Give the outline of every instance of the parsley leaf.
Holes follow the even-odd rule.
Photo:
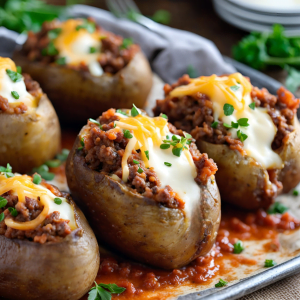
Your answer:
[[[168,116],[164,114],[160,114],[160,118],[161,117],[165,119],[168,119]]]
[[[62,200],[58,197],[55,197],[57,198],[54,198],[54,203],[58,205],[62,204]]]
[[[239,90],[240,86],[238,85],[233,85],[235,86],[230,86],[230,89],[235,92],[235,91]]]
[[[162,144],[161,143],[160,148],[165,150],[166,149],[170,148],[170,144]]]
[[[132,44],[133,46],[133,39],[131,38],[124,38],[122,43],[119,48],[122,50],[124,49],[128,49]]]
[[[148,160],[149,160],[149,151],[147,150],[143,152],[145,153],[145,154]]]
[[[3,211],[0,215],[0,222],[2,222],[3,221],[5,217],[4,213]]]
[[[264,267],[272,267],[278,264],[273,260],[270,260],[266,259],[265,262]]]
[[[227,285],[229,283],[222,279],[219,279],[219,281],[216,285],[215,283],[215,287],[222,287]]]
[[[237,132],[237,136],[241,141],[241,142],[245,141],[248,137],[247,135],[242,132],[243,131],[238,130]]]
[[[129,130],[128,129],[124,129],[126,130],[123,130],[124,136],[126,138],[131,139],[133,136]]]
[[[299,195],[299,191],[295,190],[293,190],[293,196],[298,196]]]
[[[188,65],[187,70],[187,74],[188,74],[190,78],[194,78],[198,77],[197,71],[196,70],[192,65]]]
[[[45,55],[53,56],[57,55],[59,53],[57,49],[55,47],[53,41],[50,41],[46,48],[45,47],[42,51],[42,55],[47,56]]]
[[[15,91],[11,91],[11,95],[12,95],[14,99],[19,99],[19,94]]]
[[[93,33],[94,32],[96,28],[96,24],[93,22],[87,21],[89,20],[84,20],[83,24],[81,24],[76,26],[76,30],[78,31],[82,29],[84,29],[88,31],[89,33]]]
[[[171,13],[169,11],[162,9],[160,9],[155,12],[151,18],[154,21],[158,23],[165,24],[163,25],[168,25],[170,23],[171,19]]]
[[[62,162],[66,161],[68,157],[70,151],[67,149],[62,149],[62,152],[56,155],[56,158],[60,160]]]
[[[255,102],[251,102],[253,103],[249,104],[249,106],[253,111],[255,108]]]
[[[216,121],[212,123],[211,126],[211,127],[216,129],[219,123],[219,122]]]
[[[246,127],[250,126],[249,125],[248,122],[248,118],[240,118],[237,122],[239,126]]]
[[[140,111],[139,110],[135,105],[134,103],[133,106],[131,110],[131,116],[134,117],[135,117],[140,114]]]
[[[32,173],[37,173],[44,179],[48,181],[50,181],[54,179],[55,175],[54,173],[49,172],[49,167],[45,164],[42,165],[37,168],[33,168]]]
[[[8,209],[10,213],[13,217],[16,217],[18,215],[18,211],[13,207],[8,207]]]
[[[33,183],[37,185],[39,185],[42,181],[41,176],[38,174],[34,174],[33,177]]]
[[[6,198],[5,200],[5,198],[0,196],[0,208],[2,208],[6,206],[8,202]]]
[[[224,114],[227,116],[229,116],[233,114],[234,110],[234,109],[233,105],[226,103],[225,103],[223,107]]]
[[[6,72],[7,74],[13,82],[16,82],[14,83],[21,81],[23,77],[22,76],[20,73],[13,71],[9,69],[6,69]]]
[[[169,167],[173,166],[172,165],[172,164],[168,162],[164,162],[164,166],[165,165]]]
[[[90,53],[96,53],[97,50],[96,47],[92,47],[94,46],[90,47],[89,52]]]
[[[61,65],[66,65],[66,57],[59,57],[55,62],[56,64]]]
[[[143,173],[144,172],[142,168],[140,166],[137,171],[139,174]]]
[[[14,174],[12,172],[12,168],[9,163],[7,163],[7,167],[6,168],[2,166],[0,166],[0,173],[3,173],[4,174],[6,178],[10,178],[14,176]]]
[[[243,245],[242,240],[241,242],[240,240],[236,242],[233,246],[234,246],[233,253],[238,254],[240,254],[245,248]]]
[[[294,93],[294,91],[295,93],[300,85],[300,71],[294,68],[287,65],[285,67],[286,71],[287,69],[288,75],[285,84],[288,90],[289,90]]]
[[[288,209],[288,207],[287,207],[283,204],[279,202],[275,202],[275,203],[271,205],[267,212],[269,214],[281,214],[285,213]]]
[[[128,116],[123,110],[119,109],[117,109],[116,112],[117,113],[127,116]]]
[[[62,30],[62,28],[55,28],[53,29],[48,31],[48,36],[50,40],[56,39],[61,32]]]

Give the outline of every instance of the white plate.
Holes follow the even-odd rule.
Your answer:
[[[278,24],[287,25],[300,25],[300,13],[298,16],[284,15],[264,14],[266,13],[260,12],[250,11],[249,9],[238,6],[233,3],[229,0],[219,0],[214,4],[216,5],[230,13],[243,18],[250,21],[261,23],[268,25]]]

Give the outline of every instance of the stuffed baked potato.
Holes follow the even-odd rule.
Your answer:
[[[143,108],[152,85],[152,73],[148,62],[138,46],[133,44],[131,39],[124,39],[102,29],[91,20],[75,19],[70,19],[64,22],[53,21],[44,24],[41,32],[34,34],[29,34],[28,39],[21,50],[14,53],[14,60],[39,83],[51,100],[62,122],[85,122],[90,116],[95,118],[112,106],[119,108],[124,107],[130,108],[133,103]]]
[[[109,110],[96,120],[89,120],[79,134],[67,161],[66,172],[69,187],[75,200],[89,218],[91,225],[100,241],[136,260],[162,268],[169,269],[182,267],[197,257],[207,254],[214,244],[220,220],[220,196],[213,176],[217,169],[213,161],[207,158],[207,154],[200,154],[189,135],[183,136],[183,132],[175,130],[163,117],[151,118],[144,115],[134,107],[124,115],[124,111]]]
[[[37,82],[33,81],[27,74],[22,75],[17,72],[14,62],[7,58],[0,58],[0,154],[0,165],[11,164],[15,171],[22,173],[28,172],[34,167],[41,165],[47,160],[52,159],[59,150],[60,146],[60,125],[56,114],[50,101],[40,88]]]
[[[26,175],[12,174],[10,169],[1,168],[0,179],[0,247],[1,251],[0,260],[0,295],[6,299],[21,299],[28,300],[36,299],[77,300],[87,292],[95,279],[99,266],[99,250],[95,236],[84,216],[68,194],[60,192],[57,188],[41,181],[40,176],[36,174],[32,177]]]
[[[232,75],[219,77],[215,75],[191,79],[186,75],[172,86],[166,84],[165,89],[166,99],[158,100],[154,112],[156,116],[162,113],[168,114],[170,122],[178,128],[189,132],[196,140],[200,151],[208,154],[218,165],[216,179],[223,200],[247,209],[267,208],[279,193],[289,191],[300,182],[300,127],[296,112],[299,105],[299,99],[295,99],[293,95],[282,87],[278,91],[277,96],[273,96],[265,89],[260,90],[252,86],[248,79],[237,73]]]

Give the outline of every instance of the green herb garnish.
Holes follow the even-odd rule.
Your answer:
[[[236,91],[239,90],[240,86],[238,85],[233,85],[235,86],[230,86],[230,88],[232,91]]]
[[[248,118],[241,118],[237,121],[238,123],[238,125],[244,127],[248,127],[249,126],[248,122]]]
[[[81,137],[80,142],[81,146],[77,148],[79,149],[77,150],[82,150],[84,147],[85,146],[84,141],[84,137]]]
[[[133,104],[133,106],[131,110],[131,116],[134,117],[135,117],[140,114],[140,112],[138,108]]]
[[[219,279],[219,281],[216,285],[215,283],[215,287],[222,287],[227,285],[229,283],[222,279]]]
[[[16,82],[14,83],[21,81],[23,77],[22,76],[20,73],[13,71],[9,69],[6,69],[6,72],[7,74],[13,82]]]
[[[164,114],[160,114],[160,118],[161,117],[165,119],[168,119],[168,116]]]
[[[134,159],[133,160],[134,165],[135,164],[139,164],[140,162]]]
[[[32,173],[37,173],[44,179],[48,181],[50,181],[54,179],[55,175],[54,173],[49,172],[49,167],[45,164],[42,165],[37,168],[33,168]]]
[[[231,125],[227,123],[223,123],[223,126],[226,128],[232,128],[232,126]]]
[[[270,214],[281,214],[285,213],[288,209],[288,207],[287,207],[281,203],[279,202],[275,202],[275,203],[271,205],[272,206],[268,209],[267,213]]]
[[[10,178],[14,176],[14,174],[12,172],[12,168],[9,163],[7,163],[7,167],[6,168],[2,166],[0,166],[0,173],[3,173],[4,174],[6,178]]]
[[[238,130],[237,132],[237,136],[241,141],[241,142],[245,141],[248,137],[247,135],[242,132],[243,131]]]
[[[57,197],[55,198],[54,199],[54,203],[58,205],[62,204],[62,199],[61,199]]]
[[[56,64],[61,65],[66,65],[66,57],[59,57],[55,62]]]
[[[48,167],[53,168],[59,167],[62,163],[61,160],[57,159],[52,159],[54,160],[49,160],[45,162],[45,163]]]
[[[265,262],[264,267],[268,267],[266,268],[271,267],[272,267],[278,264],[273,260],[269,259],[271,260],[266,259]]]
[[[132,44],[133,46],[133,39],[131,38],[124,38],[122,43],[119,48],[122,50],[125,49],[129,49],[127,48],[131,46]]]
[[[140,166],[137,171],[137,172],[141,174],[142,173],[144,172],[142,168]]]
[[[169,167],[173,166],[172,165],[172,164],[168,162],[164,162],[164,166],[165,165]]]
[[[16,91],[12,91],[11,94],[12,95],[14,99],[19,99],[19,95]]]
[[[62,152],[56,155],[56,158],[60,160],[62,162],[66,161],[68,157],[70,151],[67,149],[62,149]]]
[[[38,174],[34,174],[33,177],[33,183],[37,185],[39,185],[42,181],[42,179],[40,175]]]
[[[88,31],[89,33],[93,33],[94,32],[96,28],[96,24],[87,20],[84,20],[83,24],[81,24],[77,26],[76,25],[76,30],[78,31],[82,29],[84,29]]]
[[[53,56],[57,55],[59,53],[58,51],[55,47],[53,41],[50,41],[47,47],[42,50],[42,55],[47,56],[45,55]]]
[[[13,217],[16,217],[18,215],[18,211],[14,208],[12,207],[8,207],[8,209],[10,213]]]
[[[105,284],[101,283],[98,285],[95,281],[95,287],[91,288],[91,289],[89,292],[88,300],[111,300],[111,294],[119,294],[123,293],[126,289],[127,288],[120,287],[115,284]]]
[[[128,116],[125,112],[120,109],[116,109],[118,110],[116,112],[123,115]]]
[[[234,112],[234,108],[233,105],[226,103],[225,103],[223,107],[224,114],[227,116],[233,115],[231,114]]]
[[[293,196],[298,196],[299,194],[299,193],[297,190],[293,190]]]
[[[96,53],[97,50],[96,47],[90,47],[89,52],[90,53]]]
[[[3,211],[0,215],[0,222],[2,222],[3,221],[5,217],[4,213]]]
[[[133,136],[131,132],[127,129],[123,130],[123,131],[125,139],[126,138],[131,139]]]
[[[177,148],[179,147],[173,147],[172,151],[173,155],[178,156],[176,157],[180,157],[181,154],[183,150],[183,147]]]
[[[185,146],[188,145],[192,142],[192,136],[188,134],[188,139],[187,137],[183,137],[179,138],[175,135],[172,135],[172,139],[171,140],[167,139],[163,140],[163,144],[160,145],[161,150],[162,149],[167,149],[171,147],[169,146],[173,146],[172,151],[173,155],[180,157],[181,154],[183,150],[183,148],[187,149],[189,149]]]
[[[21,74],[22,73],[22,69],[21,66],[17,66],[16,69],[17,69],[17,73]]]
[[[192,65],[188,65],[187,70],[187,74],[188,74],[190,78],[194,78],[198,77],[198,74],[196,70]]]
[[[251,102],[253,103],[249,104],[249,106],[253,111],[255,108],[255,102]]]
[[[232,246],[234,246],[233,253],[238,254],[240,254],[245,248],[243,245],[242,241],[238,241]]]
[[[212,128],[216,129],[219,123],[219,122],[216,121],[212,123],[211,126]]]
[[[171,19],[171,13],[169,11],[162,9],[160,9],[155,12],[151,18],[154,21],[158,23],[165,24],[163,25],[168,25],[170,23]]]
[[[8,202],[6,198],[5,200],[5,198],[0,196],[0,208],[2,208],[6,206]]]
[[[232,128],[233,128],[237,129],[239,125],[238,121],[237,123],[236,123],[232,121],[231,124]]]
[[[145,153],[145,154],[148,160],[149,160],[149,151],[147,150],[143,152]]]
[[[54,40],[52,39],[56,39],[61,32],[63,30],[60,28],[57,28],[53,29],[49,31],[48,30],[48,35],[49,39]]]

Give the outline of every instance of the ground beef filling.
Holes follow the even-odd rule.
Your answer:
[[[169,95],[172,90],[179,86],[188,85],[191,81],[188,75],[185,75],[172,85],[166,84],[164,88],[166,98],[162,100],[157,100],[157,104],[153,111],[156,116],[162,113],[167,114],[170,122],[179,128],[190,133],[196,140],[201,139],[214,144],[227,144],[232,150],[238,150],[241,154],[245,154],[241,140],[231,138],[230,132],[224,127],[222,122],[219,122],[217,128],[212,128],[211,124],[215,121],[213,117],[213,104],[207,95],[199,93],[189,96],[185,96],[180,99]],[[293,121],[296,111],[299,106],[300,99],[296,99],[289,91],[282,87],[277,91],[277,96],[272,95],[265,89],[252,88],[251,96],[255,103],[256,107],[262,107],[267,108],[268,112],[277,128],[277,133],[272,144],[272,149],[275,150],[281,147],[284,142],[284,140],[293,129]]]
[[[98,120],[102,127],[102,129],[97,125],[89,121],[85,132],[83,153],[85,157],[86,164],[93,170],[110,174],[114,174],[122,179],[122,169],[121,164],[125,149],[129,139],[124,137],[123,132],[113,126],[115,121],[120,119],[115,113],[115,109],[111,109],[101,115]],[[129,176],[126,184],[144,196],[151,198],[161,204],[171,208],[181,208],[182,202],[170,186],[162,187],[160,182],[153,168],[146,169],[138,149],[132,153],[128,158]],[[216,164],[204,154],[201,154],[193,142],[190,146],[190,151],[197,169],[198,176],[195,179],[198,184],[206,184],[210,176],[214,175],[217,170]],[[182,130],[177,130],[171,125],[169,130],[175,134],[183,135]],[[139,167],[143,169],[142,173],[137,172]],[[139,161],[139,165],[135,164],[133,160]]]
[[[96,25],[96,30],[100,32],[102,45],[101,50],[101,54],[98,61],[105,73],[115,74],[127,65],[132,59],[136,53],[140,50],[139,46],[134,44],[124,49],[121,46],[123,42],[123,38],[112,33],[103,30],[100,26]],[[50,41],[48,36],[48,32],[53,29],[60,27],[60,22],[56,21],[45,22],[42,27],[41,31],[37,33],[29,32],[28,34],[28,38],[23,47],[22,51],[31,61],[39,61],[47,64],[55,62],[59,56],[55,55],[47,55],[43,54],[43,50],[48,46]],[[80,65],[71,67],[75,69],[88,72],[88,67],[83,62]],[[94,22],[93,18],[88,20]]]
[[[18,222],[27,222],[36,219],[42,211],[43,207],[38,200],[32,199],[28,197],[25,198],[26,203],[18,202],[18,197],[9,192],[0,196],[4,198],[8,201],[6,206],[0,210],[0,214],[4,211],[4,219],[0,224],[0,235],[3,235],[7,238],[14,239],[29,240],[38,243],[43,244],[47,242],[58,242],[71,233],[71,229],[68,224],[70,220],[65,220],[60,218],[60,213],[56,211],[48,215],[43,223],[38,227],[34,230],[17,230],[6,226],[4,221],[7,218],[12,218]],[[16,209],[18,213],[17,217],[12,217],[12,216],[8,209],[8,208],[12,207]]]
[[[22,114],[26,112],[28,108],[25,104],[21,102],[19,105],[15,106],[16,105],[11,105],[8,100],[0,95],[0,113],[3,112],[3,113],[12,114]],[[42,95],[42,91],[38,83],[31,78],[29,74],[23,74],[25,84],[27,92],[31,94],[34,98],[39,97]]]

